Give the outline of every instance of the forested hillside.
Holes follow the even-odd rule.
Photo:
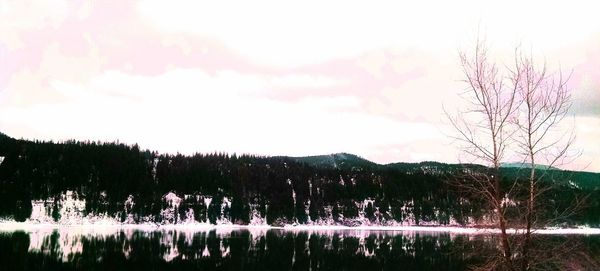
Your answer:
[[[50,220],[67,223],[73,219],[109,218],[119,222],[186,223],[209,222],[213,224],[233,223],[238,224],[294,224],[391,225],[486,224],[485,210],[476,199],[465,198],[452,189],[446,180],[467,168],[482,167],[475,165],[454,165],[432,162],[380,165],[350,154],[341,154],[306,157],[265,157],[216,153],[187,156],[156,153],[133,146],[115,143],[81,142],[71,141],[60,143],[18,140],[0,133],[0,217],[7,219],[38,221]],[[600,173],[551,171],[547,180],[559,185],[547,194],[548,215],[568,205],[575,196],[587,196],[586,209],[566,222],[570,224],[600,226]],[[518,168],[505,168],[504,172],[506,185],[521,174]]]

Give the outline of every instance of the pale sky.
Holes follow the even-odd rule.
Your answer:
[[[218,151],[267,155],[308,155],[349,152],[380,163],[425,161],[458,162],[460,149],[448,138],[448,128],[442,108],[456,110],[459,105],[457,94],[465,89],[459,67],[458,51],[469,47],[479,31],[484,34],[497,60],[505,59],[519,43],[554,69],[574,70],[570,83],[575,101],[572,112],[577,138],[575,146],[583,155],[565,168],[600,172],[600,21],[597,14],[600,6],[593,1],[342,1],[122,1],[0,0],[0,131],[17,138],[52,140],[76,139],[126,142],[162,152],[202,153]]]

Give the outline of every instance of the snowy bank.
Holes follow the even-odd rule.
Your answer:
[[[340,225],[289,225],[281,226],[259,225],[245,225],[225,224],[217,225],[205,223],[173,224],[158,224],[152,223],[136,224],[114,223],[95,223],[73,224],[43,223],[22,222],[8,221],[0,221],[0,231],[8,232],[11,231],[27,231],[50,230],[54,229],[61,230],[86,231],[95,232],[122,230],[157,231],[164,230],[191,231],[230,230],[239,230],[244,229],[252,231],[257,230],[309,231],[345,231],[349,230],[356,231],[387,231],[410,232],[451,233],[458,234],[498,234],[500,229],[490,228],[431,226],[360,226],[352,227]],[[569,234],[592,235],[600,235],[600,228],[579,227],[577,228],[555,228],[535,229],[532,233],[539,234],[551,234],[562,235]],[[513,235],[523,231],[519,229],[510,229],[507,231]]]

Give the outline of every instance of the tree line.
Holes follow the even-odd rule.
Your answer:
[[[485,219],[487,209],[476,199],[463,198],[447,181],[450,176],[477,165],[450,165],[436,162],[413,164],[404,163],[381,165],[350,159],[340,165],[334,165],[291,157],[269,157],[220,153],[187,155],[177,154],[162,154],[142,149],[134,144],[68,141],[59,143],[11,139],[5,135],[0,135],[0,156],[4,157],[0,169],[0,217],[24,221],[31,215],[31,201],[42,199],[57,202],[65,191],[72,191],[75,196],[86,201],[85,214],[105,214],[123,219],[130,215],[137,223],[149,218],[153,222],[161,223],[161,211],[167,206],[162,196],[170,192],[177,194],[182,200],[176,211],[181,219],[192,208],[195,220],[215,223],[225,215],[233,224],[249,224],[253,208],[271,224],[315,222],[329,218],[336,223],[349,223],[347,219],[362,216],[370,223],[384,224],[393,221],[405,221],[409,218],[416,224],[472,223]],[[547,200],[556,205],[569,202],[569,197],[585,192],[597,193],[600,174],[575,173],[573,181],[580,184],[576,187],[567,182],[560,184],[561,190]],[[567,223],[599,225],[599,202],[591,201],[588,210]],[[518,178],[522,171],[507,168],[505,178]],[[131,195],[136,203],[129,208],[125,208],[125,202]],[[222,204],[224,197],[231,202],[224,210]],[[210,204],[202,200],[210,196]]]

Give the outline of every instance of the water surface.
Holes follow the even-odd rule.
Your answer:
[[[134,230],[86,230],[65,228],[24,231],[0,232],[0,260],[4,266],[3,270],[182,270],[192,269],[199,270],[464,270],[471,265],[481,262],[472,252],[493,244],[494,235],[462,235],[446,233],[434,233],[390,231],[333,230],[329,231],[291,231],[279,230],[215,229],[203,231],[159,230],[150,231]]]

